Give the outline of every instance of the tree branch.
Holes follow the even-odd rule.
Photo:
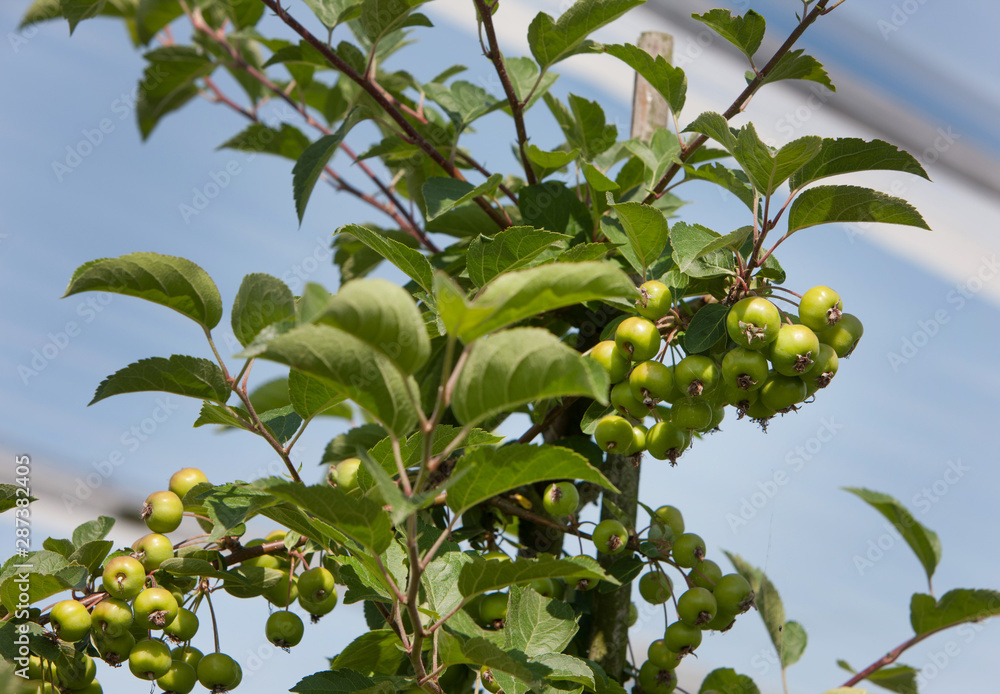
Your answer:
[[[459,170],[416,130],[397,106],[389,99],[381,88],[371,80],[360,74],[332,50],[328,45],[313,34],[293,17],[281,6],[279,0],[260,0],[269,8],[290,28],[320,53],[330,65],[360,86],[403,130],[410,139],[450,176],[459,180],[466,180]],[[502,230],[508,226],[502,215],[481,196],[474,199],[476,203]]]
[[[506,70],[506,66],[500,49],[492,19],[492,11],[485,0],[474,0],[482,25],[486,32],[490,50],[485,54],[493,63],[503,88],[514,119],[518,140],[518,145],[521,159],[525,172],[527,183],[531,185],[537,184],[537,178],[526,153],[527,135],[524,120],[523,104],[518,98]]]
[[[752,97],[759,89],[778,63],[789,51],[806,29],[820,16],[827,13],[826,6],[830,0],[820,0],[794,29],[765,66],[758,71],[753,79],[722,115],[728,121],[744,109]],[[698,135],[682,149],[679,162],[672,164],[650,194],[643,200],[643,204],[650,204],[660,196],[673,177],[683,165],[709,138],[704,135]]]

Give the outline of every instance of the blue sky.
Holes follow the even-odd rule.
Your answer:
[[[59,299],[74,268],[90,259],[147,250],[189,257],[213,275],[228,308],[244,273],[265,272],[281,277],[338,285],[326,250],[331,231],[343,223],[384,221],[350,198],[318,189],[300,229],[292,205],[289,162],[214,149],[244,125],[235,115],[201,101],[164,120],[148,142],[142,144],[126,100],[143,67],[119,25],[105,20],[83,23],[71,39],[64,23],[51,23],[10,42],[25,1],[0,8],[7,44],[0,49],[0,77],[7,95],[0,120],[0,180],[4,193],[0,214],[0,422],[4,450],[31,453],[69,479],[81,478],[117,451],[125,460],[103,484],[136,505],[181,466],[199,465],[216,481],[257,476],[273,463],[263,442],[191,428],[199,404],[147,394],[122,396],[86,407],[100,379],[138,358],[179,353],[208,356],[195,324],[166,310],[121,296],[100,304],[96,294]],[[865,321],[866,338],[818,402],[774,424],[765,436],[745,422],[725,421],[722,434],[699,443],[674,470],[652,461],[644,467],[643,501],[678,504],[721,565],[723,547],[766,569],[781,591],[788,615],[806,625],[811,645],[790,676],[794,692],[823,691],[844,681],[836,657],[861,668],[907,637],[909,593],[925,590],[920,567],[900,540],[888,537],[881,517],[838,487],[863,486],[896,495],[941,536],[945,554],[934,583],[939,595],[953,587],[998,587],[1000,539],[982,529],[996,524],[995,495],[1000,479],[995,457],[997,308],[970,287],[960,303],[957,286],[835,226],[803,232],[779,254],[795,290],[825,283],[840,290],[847,308]],[[919,51],[951,79],[964,80],[985,99],[996,100],[996,50],[983,13],[998,13],[973,3],[926,3],[887,41],[908,56]],[[922,692],[981,690],[993,677],[998,628],[991,623],[967,640],[960,634],[930,640],[902,659],[913,666],[932,665],[950,642],[958,648]],[[335,629],[307,631],[307,642],[292,655],[272,654],[285,666],[257,668],[240,690],[272,693],[292,686],[298,668],[319,668],[346,643],[342,635],[363,628],[357,609],[339,610]],[[753,615],[729,634],[709,639],[692,670],[728,665],[755,677],[765,691],[780,691],[780,676],[767,662],[768,641]],[[489,79],[492,71],[476,54],[476,40],[445,25],[433,42],[409,49],[407,68],[426,78],[459,59],[472,66],[466,80]],[[262,647],[266,607],[227,604],[223,644],[243,660]],[[692,184],[682,218],[721,229],[738,227],[741,210],[706,185]],[[510,166],[511,121],[498,113],[478,127],[484,163],[496,171]],[[240,171],[204,211],[186,223],[178,209],[234,162]],[[307,478],[319,479],[319,452],[338,427],[309,431],[297,448]],[[610,119],[628,123],[628,106],[565,76],[556,88],[601,99]],[[836,11],[866,26],[893,11],[891,2],[850,2]],[[107,119],[112,126],[68,174],[57,176],[52,163],[61,162]],[[821,59],[848,67],[859,62],[847,40],[815,39]],[[546,145],[560,140],[546,113],[531,114]],[[663,623],[644,619],[632,634],[636,644],[655,638]],[[71,514],[36,520],[38,531],[86,520]],[[907,86],[900,95],[927,109],[935,96]],[[981,123],[986,116],[956,102],[953,112]],[[774,2],[754,4],[778,28]],[[768,485],[780,471],[788,478],[779,488]],[[107,681],[127,682],[127,674],[116,671]],[[255,378],[275,372],[259,364]],[[891,76],[879,88],[895,90]]]

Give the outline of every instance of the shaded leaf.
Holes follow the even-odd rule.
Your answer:
[[[509,593],[509,607],[504,628],[505,644],[508,649],[515,649],[530,657],[536,657],[551,654],[560,654],[572,639],[578,629],[575,613],[572,607],[567,603],[545,597],[526,587],[513,586]],[[585,674],[592,677],[591,671],[584,666]],[[551,668],[554,663],[542,660]]]
[[[392,539],[392,526],[388,515],[377,503],[365,498],[358,499],[336,488],[325,485],[305,486],[301,484],[281,483],[269,487],[267,492],[307,510],[309,514],[335,527],[373,552],[379,554],[387,549]]]
[[[352,128],[370,115],[366,108],[356,107],[350,111],[336,131],[315,141],[304,150],[293,168],[293,192],[298,218],[301,224],[308,201],[315,186],[328,162]]]
[[[323,325],[303,325],[274,338],[252,355],[281,363],[319,378],[348,398],[367,410],[388,429],[399,435],[408,434],[416,424],[418,419],[415,405],[411,397],[418,389],[411,377],[404,377],[389,358],[373,350],[369,344],[357,337],[335,327]]]
[[[820,151],[822,140],[816,136],[808,136],[799,138],[774,151],[760,140],[753,125],[749,124],[740,130],[732,153],[748,176],[752,184],[761,195],[770,195],[796,171],[816,156]]]
[[[738,674],[731,668],[720,668],[712,671],[703,681],[698,694],[712,694],[716,693],[723,694],[760,694],[759,689],[750,677]]]
[[[706,351],[727,334],[725,321],[729,310],[727,306],[720,304],[708,304],[697,311],[687,328],[684,339],[684,349],[687,354],[693,354]]]
[[[396,671],[405,656],[399,638],[391,629],[369,631],[362,634],[349,644],[342,652],[332,659],[331,667],[335,670],[346,669],[353,670],[364,675],[373,675]]]
[[[331,387],[319,379],[293,369],[289,372],[288,385],[288,391],[290,400],[295,412],[301,417],[307,420],[322,413],[350,418],[351,414],[350,408],[345,406],[333,412],[329,411],[338,406],[346,399],[344,395]]]
[[[183,15],[183,11],[179,0],[140,0],[137,5],[135,18],[136,32],[139,42],[144,45],[149,44],[158,32],[169,24],[175,19]]]
[[[735,263],[732,252],[721,248],[707,251],[722,238],[719,234],[700,225],[678,222],[673,225],[670,234],[670,241],[672,248],[672,257],[679,271],[692,277],[706,278],[734,273]]]
[[[227,148],[241,151],[271,154],[297,161],[310,144],[309,139],[299,130],[290,124],[282,123],[279,130],[271,128],[261,123],[254,123],[221,145],[218,149]]]
[[[372,45],[376,45],[394,31],[410,26],[414,19],[425,26],[429,26],[429,21],[422,15],[411,15],[413,9],[429,0],[363,0],[357,26],[358,30],[368,41]]]
[[[295,301],[291,291],[284,282],[272,276],[261,273],[254,273],[244,277],[236,296],[231,313],[231,323],[234,335],[243,347],[247,346],[263,328],[291,317],[295,312]]]
[[[918,670],[905,665],[895,665],[890,667],[884,667],[870,674],[866,679],[871,682],[883,688],[898,694],[919,694],[917,680]],[[845,660],[838,660],[837,664],[842,668],[853,674],[857,673]]]
[[[144,57],[149,63],[140,82],[135,110],[141,135],[145,141],[163,116],[181,107],[198,93],[197,80],[211,74],[217,65],[192,46],[166,46],[147,52]]]
[[[431,177],[423,184],[423,194],[427,211],[427,221],[432,220],[453,209],[480,196],[492,196],[502,181],[503,175],[498,173],[491,176],[485,181],[477,186],[465,181],[444,177]]]

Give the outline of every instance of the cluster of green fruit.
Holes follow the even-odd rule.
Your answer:
[[[604,451],[636,456],[647,450],[654,458],[674,462],[691,444],[692,434],[713,431],[723,421],[726,406],[736,407],[740,417],[746,415],[765,426],[775,414],[788,412],[828,385],[838,370],[839,360],[851,354],[863,332],[861,321],[844,311],[839,295],[827,286],[813,287],[800,298],[797,323],[774,304],[762,296],[747,296],[733,305],[724,318],[728,338],[707,354],[689,354],[670,367],[662,363],[671,343],[663,344],[661,328],[676,334],[677,313],[672,314],[670,288],[658,281],[648,281],[640,287],[641,298],[635,306],[639,315],[626,318],[616,326],[613,340],[600,341],[588,354],[608,371],[611,383],[610,400],[618,414],[609,414],[597,422],[593,436]],[[656,421],[649,429],[642,422],[649,416]]]
[[[53,605],[47,616],[53,638],[76,647],[63,649],[57,660],[46,660],[32,654],[23,688],[25,694],[69,691],[84,694],[99,694],[103,691],[96,679],[95,656],[116,667],[127,662],[131,673],[141,679],[154,682],[168,694],[188,694],[199,683],[214,694],[233,690],[242,682],[242,669],[233,658],[219,651],[205,655],[189,644],[200,628],[196,610],[212,590],[205,581],[171,575],[159,570],[164,561],[175,557],[175,548],[166,534],[177,530],[186,510],[182,500],[193,487],[209,481],[199,469],[185,468],[171,476],[169,490],[152,493],[146,500],[140,513],[151,533],[134,542],[131,552],[114,554],[102,567],[102,588],[78,599],[66,599]],[[301,618],[287,608],[295,599],[316,621],[337,606],[337,595],[333,573],[323,565],[310,568],[295,576],[286,553],[267,553],[244,560],[241,565],[281,571],[281,578],[262,593],[266,599],[281,610],[271,613],[264,629],[269,642],[286,649],[300,643],[305,629]],[[228,581],[222,584],[227,592],[240,598],[261,594],[259,589],[248,590]],[[283,540],[285,533],[277,530],[266,538],[247,542],[245,547]],[[46,616],[37,610],[31,618],[43,624]],[[210,556],[221,558],[214,550]],[[171,650],[168,641],[177,646]]]
[[[664,636],[650,644],[646,660],[638,669],[637,678],[644,694],[667,694],[674,691],[677,681],[675,670],[682,659],[700,646],[704,630],[727,631],[733,624],[737,616],[747,611],[754,603],[754,592],[746,579],[738,573],[724,574],[716,563],[705,558],[707,545],[699,535],[685,531],[684,519],[678,508],[667,505],[656,509],[650,526],[646,533],[646,542],[652,543],[657,557],[649,560],[652,570],[642,575],[638,582],[639,594],[650,604],[664,604],[674,596],[674,583],[662,568],[661,562],[673,567],[681,574],[687,589],[673,600],[678,618],[666,626]],[[617,520],[607,519],[598,524],[593,533],[593,541],[600,553],[613,555],[623,553],[629,545],[630,535],[625,526]]]

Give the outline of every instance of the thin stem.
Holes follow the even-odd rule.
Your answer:
[[[390,574],[385,567],[381,559],[378,555],[373,555],[377,565],[388,583],[397,600],[402,604],[406,604],[406,598]]]
[[[384,207],[346,182],[328,167],[323,170],[334,179],[342,189],[374,205],[394,218],[399,226],[432,252],[439,252],[438,248],[430,241],[410,214],[395,195],[363,161],[359,161],[356,154],[349,146],[342,142],[339,146],[382,192],[390,201],[392,207]],[[298,102],[266,76],[247,62],[235,47],[231,45],[222,30],[216,30],[206,24],[197,11],[187,14],[194,28],[210,37],[227,52],[237,67],[287,103],[306,120],[308,124],[326,135],[332,134],[330,129],[315,120],[304,105]],[[219,101],[228,105],[255,122],[259,122],[256,114],[240,107],[223,95],[214,84],[206,84],[212,89]]]
[[[518,438],[517,443],[522,444],[530,443],[538,434],[546,430],[558,416],[564,412],[577,401],[580,397],[571,397],[566,399],[558,406],[548,412],[543,421],[534,425]]]
[[[237,394],[243,403],[250,416],[255,431],[268,442],[271,446],[279,455],[286,466],[293,480],[298,483],[303,482],[288,454],[282,446],[272,435],[260,419],[251,402],[245,388],[236,389]]]
[[[393,455],[404,493],[409,497],[413,496],[413,491],[405,465],[402,459],[400,444],[399,438],[394,434],[390,434],[390,439]]]
[[[820,0],[817,4],[801,21],[764,67],[760,69],[746,87],[722,115],[728,121],[744,109],[753,95],[757,92],[782,58],[788,53],[807,27],[819,17],[827,12],[826,6],[830,0]],[[683,165],[709,138],[704,135],[699,135],[682,149],[679,160],[668,169],[652,191],[643,202],[649,204],[656,200]]]
[[[481,26],[485,29],[489,46],[486,56],[493,62],[498,76],[502,85],[514,119],[518,140],[518,148],[528,184],[533,185],[537,183],[537,178],[526,152],[527,136],[524,119],[524,104],[518,99],[511,81],[507,73],[506,66],[498,42],[492,19],[491,9],[484,0],[473,0],[480,16]]]
[[[852,687],[880,669],[895,662],[905,651],[928,637],[954,625],[949,625],[936,630],[915,636],[902,643],[884,656],[853,676],[841,686],[845,688]]]
[[[209,608],[213,631],[215,649],[215,653],[221,652],[218,628],[214,607],[211,598],[210,591],[204,590],[203,593],[204,594]]]
[[[556,529],[564,533],[574,535],[583,539],[591,540],[593,536],[579,530],[575,527],[567,526],[540,515],[527,510],[515,503],[501,497],[496,497],[487,502],[504,512],[530,521],[536,524]]]
[[[454,513],[446,527],[431,547],[428,549],[420,563],[421,571],[425,570],[441,547],[449,538],[454,527],[460,516]]]
[[[383,90],[370,80],[361,75],[339,56],[326,44],[315,36],[284,9],[278,0],[260,0],[269,8],[289,27],[318,51],[332,66],[357,84],[369,94],[383,111],[392,118],[417,145],[427,155],[450,176],[459,180],[465,180],[461,172],[416,130],[397,106],[388,99]],[[474,200],[502,230],[506,228],[501,214],[480,196]]]
[[[225,378],[229,381],[229,374],[226,365],[217,349],[209,329],[203,326],[203,330],[214,355],[222,371]]]

